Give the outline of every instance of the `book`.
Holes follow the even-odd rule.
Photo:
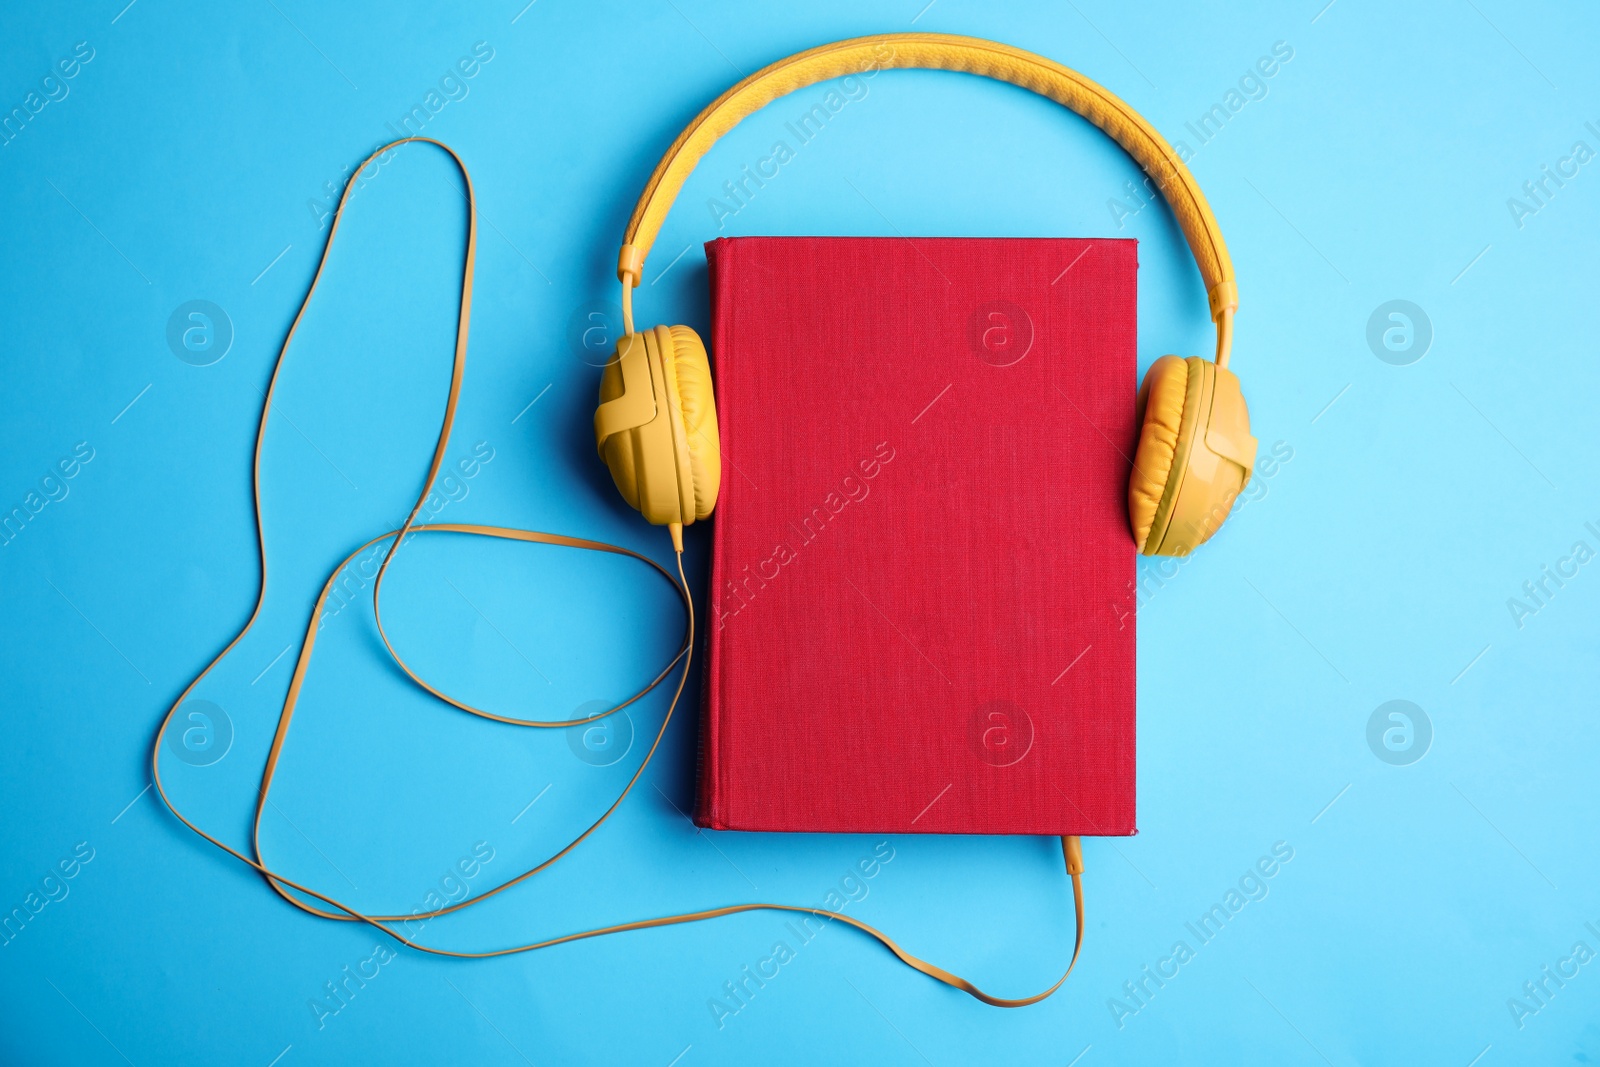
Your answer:
[[[695,821],[703,827],[746,831],[1122,835],[1135,834],[1136,633],[1131,605],[1136,553],[1127,515],[1126,488],[1135,443],[1137,243],[1127,240],[742,237],[710,241],[711,349],[723,455],[721,494],[715,510]]]

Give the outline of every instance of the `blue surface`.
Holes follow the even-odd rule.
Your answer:
[[[0,1060],[7,1064],[668,1063],[1583,1063],[1600,1054],[1600,962],[1600,916],[1595,843],[1600,496],[1594,454],[1597,164],[1570,159],[1575,141],[1600,151],[1595,15],[1573,5],[1302,3],[1129,13],[1112,4],[822,3],[767,9],[708,2],[413,5],[110,3],[13,7],[0,17],[0,111],[24,108],[0,154],[6,335],[0,407],[0,511],[52,499],[0,549],[1,909],[39,907],[0,947]],[[1186,147],[1232,246],[1243,298],[1235,356],[1263,448],[1280,452],[1222,534],[1188,563],[1140,571],[1140,836],[1086,842],[1089,931],[1081,968],[1055,999],[1018,1013],[990,1009],[898,965],[877,944],[837,926],[816,937],[722,1025],[708,1003],[789,935],[772,913],[617,937],[479,964],[397,953],[334,1015],[310,1006],[382,940],[367,930],[306,917],[173,820],[146,789],[146,752],[161,712],[248,615],[258,579],[248,477],[261,388],[317,258],[327,189],[433,90],[448,102],[425,125],[472,166],[483,218],[471,355],[452,460],[484,441],[494,458],[450,488],[446,518],[568,531],[668,553],[613,493],[588,438],[596,375],[570,337],[590,307],[614,301],[613,255],[635,195],[676,130],[741,72],[839,36],[912,29],[980,34],[1043,52],[1110,86]],[[262,622],[201,691],[232,723],[231,747],[207,767],[167,760],[175,798],[217,834],[245,842],[255,784],[315,588],[338,557],[393,522],[416,492],[447,381],[464,206],[447,159],[415,148],[384,167],[356,203],[284,378],[263,468],[272,581]],[[749,121],[708,155],[664,229],[641,302],[642,321],[705,323],[703,241],[720,234],[1116,235],[1141,240],[1140,360],[1209,347],[1203,292],[1168,212],[1126,198],[1136,168],[1087,124],[1017,90],[948,74],[881,75],[720,231],[705,203],[825,90],[813,88]],[[604,807],[644,749],[601,768],[575,757],[565,738],[483,723],[428,700],[384,660],[361,603],[329,622],[263,834],[280,867],[356,904],[409,910],[466,859],[471,893],[539,859]],[[671,649],[680,625],[670,590],[638,566],[531,547],[421,542],[392,587],[393,632],[432,679],[493,707],[557,715],[631,691]],[[488,947],[648,914],[753,899],[819,903],[879,839],[697,833],[688,823],[695,721],[684,715],[619,815],[552,873],[426,931],[437,944]],[[1069,950],[1070,921],[1053,841],[900,837],[852,912],[990,990],[1019,995],[1051,982]],[[1278,43],[1294,51],[1204,145],[1188,130]],[[168,318],[196,299],[223,309],[231,344],[182,313],[170,348]],[[1237,912],[1205,943],[1188,928],[1238,886]],[[1522,187],[1563,162],[1573,176],[1535,202]],[[655,697],[632,711],[641,738],[664,710]],[[691,534],[691,578],[704,584],[704,532]],[[440,81],[483,41],[473,77]]]

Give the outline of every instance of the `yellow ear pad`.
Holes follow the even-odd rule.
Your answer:
[[[1147,555],[1186,555],[1214,534],[1230,511],[1249,476],[1258,444],[1249,431],[1248,413],[1236,376],[1204,359],[1165,356],[1152,365],[1139,392],[1140,438],[1129,489],[1130,518],[1139,551]]]
[[[1161,357],[1149,368],[1138,393],[1136,418],[1140,425],[1139,439],[1134,457],[1128,492],[1129,517],[1138,551],[1145,552],[1156,514],[1164,496],[1178,443],[1188,385],[1188,369],[1184,360],[1171,355]]]
[[[693,330],[684,326],[670,327],[672,378],[675,382],[693,488],[693,520],[703,520],[712,514],[719,493],[721,472],[720,441],[711,370],[704,345]]]

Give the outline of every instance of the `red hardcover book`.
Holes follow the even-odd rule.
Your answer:
[[[1125,489],[1135,440],[1137,243],[1127,240],[750,238],[709,242],[714,374],[724,460],[714,534],[696,821],[707,828],[764,831],[1123,835],[1135,834],[1135,625],[1124,605],[1136,570]]]

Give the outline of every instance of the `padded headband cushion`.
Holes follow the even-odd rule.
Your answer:
[[[717,500],[721,476],[720,443],[711,372],[706,351],[698,335],[689,327],[673,326],[670,331],[672,343],[671,367],[675,375],[685,432],[693,485],[695,521],[704,520],[710,516]]]
[[[1219,227],[1196,180],[1164,137],[1129,105],[1092,80],[1049,59],[1018,48],[976,38],[944,34],[908,33],[862,37],[826,45],[786,58],[744,79],[703,110],[673,143],[654,171],[631,217],[624,239],[624,260],[633,285],[671,205],[691,171],[713,144],[745,117],[779,97],[824,80],[849,75],[869,75],[885,69],[934,69],[963,72],[1011,83],[1062,104],[1095,124],[1127,151],[1152,178],[1168,202],[1194,254],[1210,298],[1213,320],[1238,303],[1232,265]]]

